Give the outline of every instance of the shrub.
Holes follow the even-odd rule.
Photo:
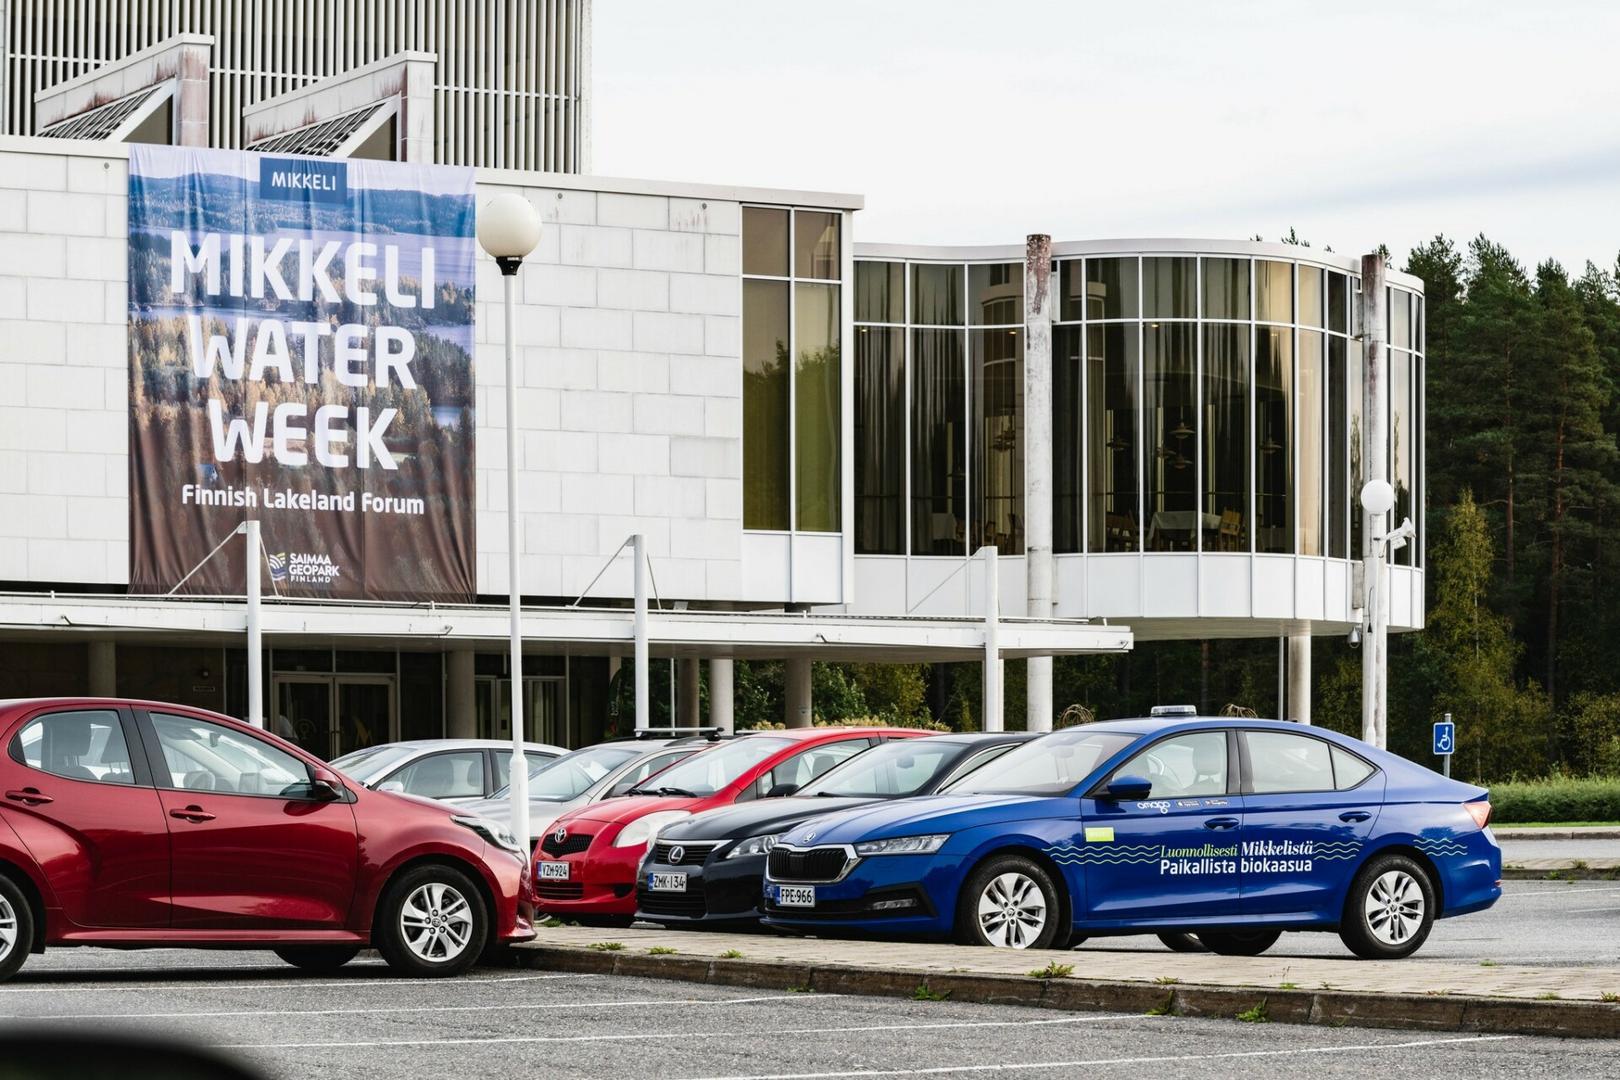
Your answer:
[[[1543,780],[1506,782],[1489,786],[1494,823],[1505,825],[1524,822],[1620,821],[1620,776],[1581,778],[1562,777]]]

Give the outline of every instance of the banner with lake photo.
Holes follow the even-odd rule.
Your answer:
[[[267,595],[399,601],[470,601],[476,592],[474,434],[474,173],[467,168],[255,154],[251,152],[134,145],[129,168],[130,591],[240,595],[243,585],[240,541],[180,582],[246,518],[260,519],[268,564]]]

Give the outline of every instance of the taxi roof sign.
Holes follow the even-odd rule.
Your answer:
[[[1198,715],[1197,707],[1189,705],[1155,705],[1150,708],[1150,717],[1193,716]]]

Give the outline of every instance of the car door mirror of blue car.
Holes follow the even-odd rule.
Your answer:
[[[1129,801],[1146,799],[1151,792],[1152,784],[1147,778],[1135,775],[1116,776],[1104,787],[1101,797],[1111,801]]]
[[[770,788],[766,795],[767,798],[783,797],[793,795],[800,789],[801,785],[794,783],[779,783]]]

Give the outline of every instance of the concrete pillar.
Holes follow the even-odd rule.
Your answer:
[[[700,660],[695,659],[679,659],[678,664],[678,706],[676,726],[686,728],[697,728],[700,723]]]
[[[985,614],[984,655],[982,675],[982,709],[981,730],[987,732],[1004,731],[1003,684],[1004,669],[999,647],[999,567],[998,550],[993,544],[980,549],[984,571]]]
[[[1364,382],[1363,483],[1378,479],[1388,482],[1389,392],[1385,351],[1386,325],[1386,264],[1382,254],[1363,255],[1361,308]],[[1388,533],[1388,513],[1371,514],[1357,506],[1363,514],[1363,608],[1373,605],[1366,615],[1370,631],[1363,637],[1362,740],[1381,748],[1386,746],[1388,565],[1373,537]]]
[[[722,732],[730,733],[734,731],[734,661],[730,658],[716,658],[709,660],[709,726],[718,727]]]
[[[790,659],[785,662],[784,682],[785,696],[785,723],[787,728],[807,728],[813,726],[813,716],[811,664],[810,659]]]
[[[476,699],[475,654],[470,650],[455,650],[448,653],[446,668],[447,673],[445,701],[446,714],[444,726],[445,736],[449,738],[473,738],[478,737]]]
[[[116,658],[116,644],[111,641],[91,641],[88,646],[88,695],[96,697],[117,697]]]
[[[1287,708],[1286,719],[1298,723],[1309,725],[1311,721],[1311,636],[1307,633],[1290,635],[1287,639]]]
[[[1053,455],[1052,350],[1051,237],[1043,233],[1027,236],[1024,272],[1025,322],[1024,370],[1025,543],[1027,616],[1046,620],[1053,616]],[[1051,731],[1054,711],[1052,696],[1053,663],[1051,657],[1031,657],[1027,663],[1027,693],[1026,726],[1029,731]]]

